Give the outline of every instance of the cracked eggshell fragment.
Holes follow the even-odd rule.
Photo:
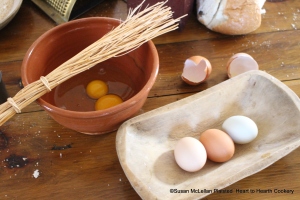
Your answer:
[[[204,81],[208,78],[211,73],[212,69],[210,62],[205,58],[201,56],[192,56],[185,61],[182,75],[181,76],[182,80],[188,84],[191,85],[197,85]]]
[[[233,77],[245,72],[252,70],[259,70],[259,68],[258,64],[253,57],[248,54],[244,53],[238,53],[234,55],[228,60],[226,67],[227,67],[227,73],[229,78]]]

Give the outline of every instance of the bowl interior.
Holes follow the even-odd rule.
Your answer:
[[[105,81],[109,87],[109,93],[116,94],[126,101],[133,97],[143,89],[149,80],[156,68],[154,49],[151,47],[151,43],[147,42],[137,49],[125,55],[119,57],[115,57],[100,63],[88,70],[81,73],[62,83],[51,91],[40,98],[38,102],[54,109],[65,109],[73,111],[93,111],[95,100],[90,99],[85,92],[85,87],[90,81],[98,79]],[[120,21],[115,19],[107,18],[87,18],[70,22],[56,27],[46,33],[37,40],[32,46],[29,52],[25,57],[23,62],[22,73],[24,85],[38,80],[41,76],[45,76],[66,61],[74,56],[86,47],[93,43],[115,27],[119,25]]]

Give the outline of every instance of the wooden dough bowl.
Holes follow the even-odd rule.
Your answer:
[[[116,142],[116,147],[120,163],[126,175],[136,192],[144,199],[197,199],[205,197],[211,193],[171,193],[169,189],[188,190],[194,189],[207,190],[222,189],[269,166],[295,149],[300,145],[300,101],[297,95],[284,84],[267,73],[258,70],[245,73],[223,82],[211,88],[186,98],[146,113],[131,119],[122,124],[117,133]],[[233,115],[243,115],[249,117],[255,121],[259,130],[257,138],[250,143],[242,145],[236,145],[236,150],[232,159],[224,163],[215,163],[208,160],[206,164],[199,172],[189,173],[179,168],[174,159],[173,150],[178,140],[183,137],[188,136],[199,138],[200,134],[207,129],[214,128],[220,129],[224,120]]]

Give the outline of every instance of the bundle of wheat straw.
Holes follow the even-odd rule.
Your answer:
[[[98,40],[58,67],[46,76],[28,85],[21,90],[12,98],[8,98],[7,102],[0,105],[0,127],[16,113],[20,113],[22,109],[54,88],[58,85],[72,77],[84,71],[85,71],[99,63],[113,57],[125,54],[137,48],[146,42],[160,35],[174,30],[178,28],[178,23],[182,17],[175,19],[171,18],[173,14],[170,7],[164,6],[167,1],[163,2],[160,2],[139,12],[139,10],[145,0],[141,4],[134,9],[129,11],[127,18],[118,26]]]

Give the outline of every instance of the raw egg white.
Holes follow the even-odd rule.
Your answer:
[[[207,158],[206,150],[199,140],[196,139],[192,137],[184,137],[178,141],[174,149],[174,154],[176,162],[179,166],[181,168],[186,171],[190,172],[194,172],[199,170],[205,165]]]
[[[192,56],[185,61],[182,75],[181,76],[182,80],[188,84],[192,85],[196,85],[199,84],[207,79],[211,73],[212,69],[210,62],[205,58],[201,56]]]
[[[235,150],[234,142],[233,141],[229,136],[229,135],[222,131],[217,129],[209,129],[205,131],[200,135],[200,141],[204,146],[206,150],[207,154],[207,158],[215,162],[225,162],[231,159],[234,154]]]
[[[245,72],[252,70],[258,70],[259,68],[258,64],[253,57],[245,53],[237,53],[231,57],[227,63],[227,73],[229,78],[233,77]]]
[[[248,143],[252,141],[257,137],[258,133],[258,128],[256,124],[253,120],[249,118],[244,116],[237,115],[235,116],[230,117],[223,122],[222,127],[223,130],[228,133],[228,134],[236,144],[244,144]]]

